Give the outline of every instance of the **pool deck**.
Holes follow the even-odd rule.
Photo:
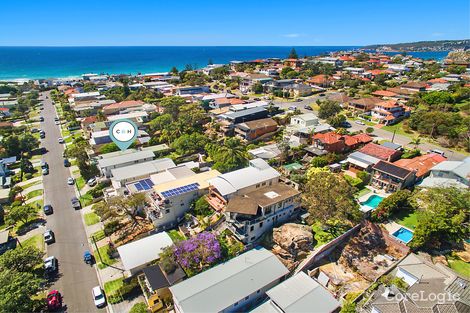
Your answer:
[[[358,198],[357,200],[361,206],[360,206],[359,210],[365,213],[373,210],[374,208],[371,207],[366,205],[362,205],[360,204],[368,200],[372,195],[376,195],[381,197],[384,198],[388,197],[391,193],[387,193],[382,190],[378,189],[376,189],[370,186],[368,186],[364,187],[370,190],[370,192]]]
[[[393,221],[389,221],[388,223],[384,223],[382,224],[390,235],[398,240],[403,243],[407,244],[407,242],[405,242],[394,236],[393,234],[399,230],[401,228],[405,229],[409,231],[413,234],[414,234],[414,232],[413,230],[409,228],[399,224]]]

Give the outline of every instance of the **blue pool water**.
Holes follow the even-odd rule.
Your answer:
[[[403,242],[407,244],[408,243],[412,240],[413,236],[413,232],[405,228],[402,227],[395,232],[392,235],[397,238]]]
[[[383,197],[376,195],[371,195],[366,201],[361,203],[362,205],[371,207],[371,208],[375,209],[383,199]]]

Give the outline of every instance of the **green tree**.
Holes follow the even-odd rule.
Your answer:
[[[20,272],[30,272],[43,263],[43,253],[37,249],[32,247],[23,247],[25,248],[18,247],[18,248],[11,250],[6,251],[3,255],[0,256],[0,271],[10,270],[14,270]]]
[[[258,94],[264,93],[263,92],[263,85],[259,82],[255,82],[257,83],[253,84],[252,89],[253,93]]]
[[[303,199],[303,203],[308,210],[311,217],[324,223],[333,219],[345,220],[353,222],[359,221],[361,217],[357,202],[354,199],[354,195],[355,189],[350,186],[345,179],[338,175],[332,173],[327,170],[322,170],[319,168],[316,172],[309,171],[307,176],[308,178],[304,186]]]
[[[139,212],[146,206],[146,197],[144,193],[137,193],[127,197],[123,196],[119,196],[110,198],[105,205],[101,207],[102,211],[99,215],[105,219],[118,216],[123,215],[127,216],[132,222],[132,227],[138,226],[139,222],[139,218],[138,220]]]
[[[315,157],[311,160],[310,165],[314,167],[324,167],[328,165],[328,162],[325,157],[321,156],[316,156],[318,157]]]
[[[418,137],[415,137],[411,140],[410,145],[411,143],[416,151],[417,147],[421,144],[421,139],[418,135]]]
[[[41,286],[44,282],[44,280],[29,272],[20,272],[10,269],[0,271],[0,294],[2,295],[0,298],[0,313],[13,313],[32,312],[34,307],[34,302],[32,298],[34,296],[41,290]]]
[[[173,120],[176,120],[178,116],[180,109],[182,105],[186,104],[186,100],[184,98],[176,96],[170,96],[172,97],[163,98],[160,103],[160,105],[164,108],[164,112],[165,114],[169,114],[172,116]]]
[[[211,215],[213,211],[210,206],[205,197],[205,196],[200,197],[200,198],[193,202],[193,210],[195,215],[200,216],[207,216]]]
[[[470,234],[470,225],[469,221],[470,215],[470,191],[453,188],[427,188],[418,192],[413,196],[413,200],[418,211],[417,223],[412,241],[410,243],[411,247],[417,249],[427,249],[440,248],[443,244],[459,242],[469,238]]]
[[[340,105],[337,102],[329,100],[328,100],[321,102],[319,110],[319,117],[322,119],[326,119],[335,115],[339,113],[342,109]]]
[[[171,115],[169,114],[165,114],[158,116],[149,122],[149,126],[150,128],[153,132],[163,130],[165,127],[167,125],[171,123],[172,123],[173,119]]]
[[[346,123],[346,116],[342,114],[336,114],[336,115],[329,117],[327,120],[330,125],[334,127],[340,127],[345,121]]]
[[[32,207],[33,206],[26,204],[22,204],[24,205],[20,205],[11,207],[8,213],[7,217],[10,224],[16,224],[20,222],[24,224],[28,223],[30,221],[37,216],[36,208]]]
[[[246,148],[238,138],[232,137],[230,138],[226,138],[223,145],[212,143],[207,144],[205,148],[209,156],[214,162],[213,168],[218,170],[222,172],[226,172],[235,170],[244,167],[248,162],[248,155],[246,151]]]
[[[189,155],[193,154],[197,152],[203,152],[205,145],[209,142],[209,138],[204,135],[197,133],[192,134],[184,134],[174,141],[171,145],[179,155]]]
[[[365,130],[367,134],[372,134],[374,132],[374,128],[372,127],[367,127]]]
[[[296,48],[292,48],[288,56],[289,59],[298,59],[299,57],[295,49]]]
[[[379,204],[375,210],[373,210],[371,216],[372,220],[381,222],[387,220],[391,216],[396,213],[400,210],[411,210],[410,200],[411,192],[405,189],[404,190],[400,190],[383,199]]]

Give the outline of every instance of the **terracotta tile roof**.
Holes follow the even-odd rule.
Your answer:
[[[238,98],[227,98],[223,97],[225,98],[219,98],[215,99],[215,103],[218,104],[231,104],[229,105],[244,104],[245,102],[245,101]]]
[[[323,84],[327,83],[332,80],[327,76],[322,74],[314,76],[308,80],[309,83],[318,84]]]
[[[109,105],[104,107],[105,111],[107,109],[118,109],[122,108],[135,107],[140,106],[144,104],[144,102],[139,100],[126,100],[124,101],[112,104]]]
[[[397,95],[397,94],[391,91],[385,90],[379,90],[374,92],[373,91],[372,95],[384,97],[393,97]]]
[[[330,132],[326,133],[318,133],[313,136],[313,140],[314,139],[321,141],[322,143],[329,144],[333,144],[339,142],[342,136],[334,132]]]
[[[428,85],[424,82],[416,81],[411,81],[406,83],[400,86],[403,88],[424,88]]]
[[[97,121],[97,116],[87,116],[89,117],[85,117],[82,121],[82,123],[93,123]]]
[[[428,83],[446,83],[448,82],[444,79],[440,78],[436,78],[428,80]]]
[[[357,139],[360,143],[369,143],[373,141],[373,138],[370,136],[364,133],[360,133],[353,136],[353,137]]]
[[[391,156],[395,154],[397,152],[393,149],[389,148],[373,143],[369,143],[363,147],[358,151],[380,159],[383,160],[388,160]]]
[[[438,154],[432,153],[428,154],[409,159],[403,159],[397,160],[394,164],[402,167],[412,171],[417,171],[416,177],[423,177],[429,172],[431,168],[440,163],[446,160],[446,158]]]
[[[392,108],[399,106],[399,104],[394,100],[385,100],[387,101],[383,101],[376,104],[377,107]]]
[[[3,111],[8,112],[9,110],[9,108],[6,108],[2,107],[1,106],[0,111]]]

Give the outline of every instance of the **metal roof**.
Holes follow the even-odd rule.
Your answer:
[[[164,158],[135,164],[127,166],[116,168],[111,170],[113,180],[124,180],[130,178],[136,177],[137,178],[141,176],[154,174],[176,166],[172,160],[168,158]],[[152,155],[153,155],[153,152],[149,151]]]
[[[123,245],[117,248],[123,264],[125,270],[131,270],[148,263],[159,258],[159,255],[165,247],[168,247],[174,243],[166,232],[161,232],[156,234],[155,234],[133,242]]]
[[[289,273],[288,269],[282,264],[276,256],[269,251],[261,247],[258,247],[242,254],[228,261],[190,278],[171,287],[170,290],[183,312],[220,312],[239,301],[263,288]]]
[[[98,160],[98,164],[100,168],[102,168],[115,165],[136,161],[148,158],[152,158],[156,155],[151,151],[138,151],[136,152],[117,156]]]
[[[303,272],[301,272],[296,275],[288,279],[282,283],[274,287],[266,292],[270,299],[285,313],[312,312],[312,304],[315,304],[315,309],[313,310],[317,313],[328,313],[333,311],[340,306],[340,303],[322,286]]]

